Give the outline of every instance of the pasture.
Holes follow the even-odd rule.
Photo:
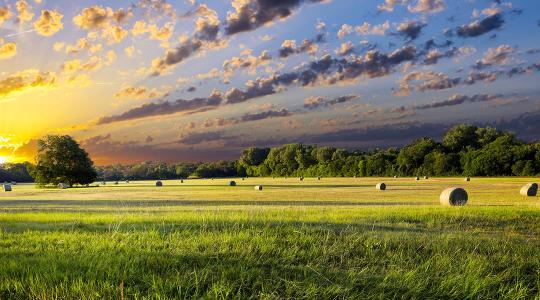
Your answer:
[[[460,178],[433,178],[417,181],[407,178],[307,178],[289,178],[236,178],[237,187],[227,186],[230,179],[163,181],[163,187],[155,187],[155,181],[136,182],[68,189],[37,189],[32,185],[21,184],[14,186],[12,192],[0,192],[0,299],[104,299],[249,298],[274,299],[292,298],[341,299],[435,298],[458,299],[540,299],[540,197],[520,197],[519,190],[526,182],[539,182],[538,178],[473,178],[469,183]],[[444,207],[439,204],[439,195],[446,187],[461,186],[469,193],[469,201],[465,207]],[[379,191],[374,188],[378,182],[386,182],[387,191]],[[254,190],[254,185],[263,185],[263,191]]]

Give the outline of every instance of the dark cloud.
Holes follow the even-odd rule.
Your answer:
[[[293,115],[293,113],[288,110],[284,108],[280,110],[270,110],[258,113],[249,113],[244,115],[239,119],[243,122],[257,121],[272,118],[281,117],[285,117]]]
[[[175,48],[168,49],[164,57],[156,60],[152,62],[152,75],[157,76],[167,70],[171,67],[183,61],[192,55],[200,50],[203,44],[202,41],[194,39],[188,39]]]
[[[361,98],[359,97],[361,96],[352,94],[350,95],[346,95],[338,97],[331,99],[325,99],[322,97],[311,97],[307,98],[304,102],[304,108],[311,110],[316,108],[332,106],[343,103],[344,103]]]
[[[505,21],[504,20],[501,14],[498,13],[484,18],[483,20],[475,21],[469,24],[461,26],[457,28],[457,32],[458,36],[465,38],[470,37],[476,37],[497,29],[501,28]]]
[[[191,86],[185,91],[190,92],[194,92],[198,89],[194,86]]]
[[[292,40],[285,40],[282,44],[279,50],[279,55],[282,59],[292,55],[306,52],[310,54],[314,54],[318,49],[317,43],[320,41],[304,39],[301,45],[299,46],[296,45],[296,41]]]
[[[97,124],[100,125],[105,124],[148,117],[162,115],[167,115],[182,112],[186,112],[195,111],[211,107],[210,108],[218,106],[223,100],[220,92],[215,91],[207,98],[197,98],[190,100],[179,99],[173,102],[165,101],[165,102],[145,104],[139,107],[134,108],[118,115],[103,117],[98,120]]]
[[[215,132],[205,132],[189,133],[182,136],[178,142],[178,143],[186,145],[195,145],[200,144],[206,142],[220,141],[237,138],[233,136],[228,138],[223,131],[217,131]]]
[[[417,39],[420,34],[422,30],[427,24],[416,21],[410,21],[402,23],[397,27],[397,33],[402,36],[407,40],[411,41]]]
[[[268,23],[278,19],[283,19],[289,16],[301,5],[305,3],[317,3],[325,1],[323,0],[281,0],[277,1],[273,0],[246,0],[239,3],[234,12],[229,12],[227,17],[225,30],[227,35],[232,35],[241,32],[250,31],[258,28]]]

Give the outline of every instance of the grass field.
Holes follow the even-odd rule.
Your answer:
[[[35,189],[33,185],[15,185],[13,193],[0,192],[0,299],[117,299],[226,298],[393,299],[425,298],[450,299],[540,299],[540,197],[521,197],[518,189],[526,182],[538,182],[539,178],[473,178],[471,182],[464,182],[462,178],[438,178],[416,181],[410,178],[349,178],[297,179],[248,178],[244,181],[235,178],[238,186],[230,188],[226,179],[206,180],[164,181],[164,187],[156,188],[153,182],[109,183],[105,186],[64,190],[52,189]],[[442,207],[437,200],[441,191],[448,186],[462,186],[469,192],[469,203],[464,207]],[[375,191],[375,184],[381,181],[388,183],[387,191]],[[264,191],[254,191],[253,185],[264,185]]]

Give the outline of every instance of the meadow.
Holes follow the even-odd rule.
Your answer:
[[[437,178],[415,181],[411,178],[307,178],[301,182],[298,178],[236,178],[237,187],[227,186],[230,179],[171,181],[163,181],[164,187],[155,187],[155,180],[68,189],[38,189],[28,184],[15,185],[13,192],[0,192],[0,299],[175,299],[179,298],[342,299],[540,299],[540,197],[520,197],[519,188],[527,182],[539,182],[538,178],[473,178],[469,183],[460,178]],[[469,192],[469,201],[465,207],[444,207],[439,204],[439,194],[450,185],[463,187]],[[387,191],[375,191],[376,182],[386,182]],[[263,191],[253,190],[255,185],[263,185]]]

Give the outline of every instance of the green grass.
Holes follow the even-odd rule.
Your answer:
[[[228,180],[164,181],[164,188],[153,187],[153,181],[66,190],[36,189],[31,185],[16,185],[12,193],[0,193],[0,299],[119,299],[123,293],[125,299],[224,298],[394,299],[424,298],[439,299],[540,299],[540,198],[519,196],[521,184],[539,179],[515,178],[476,179],[466,183],[460,178],[439,178],[426,180],[366,178],[306,179],[303,183],[296,179],[249,178],[244,181],[237,179],[238,187],[226,187]],[[447,186],[463,186],[469,193],[469,204],[464,207],[443,207],[438,204],[438,195]],[[382,180],[389,186],[386,192],[375,191],[374,185]],[[264,191],[254,191],[253,185],[264,185]]]

